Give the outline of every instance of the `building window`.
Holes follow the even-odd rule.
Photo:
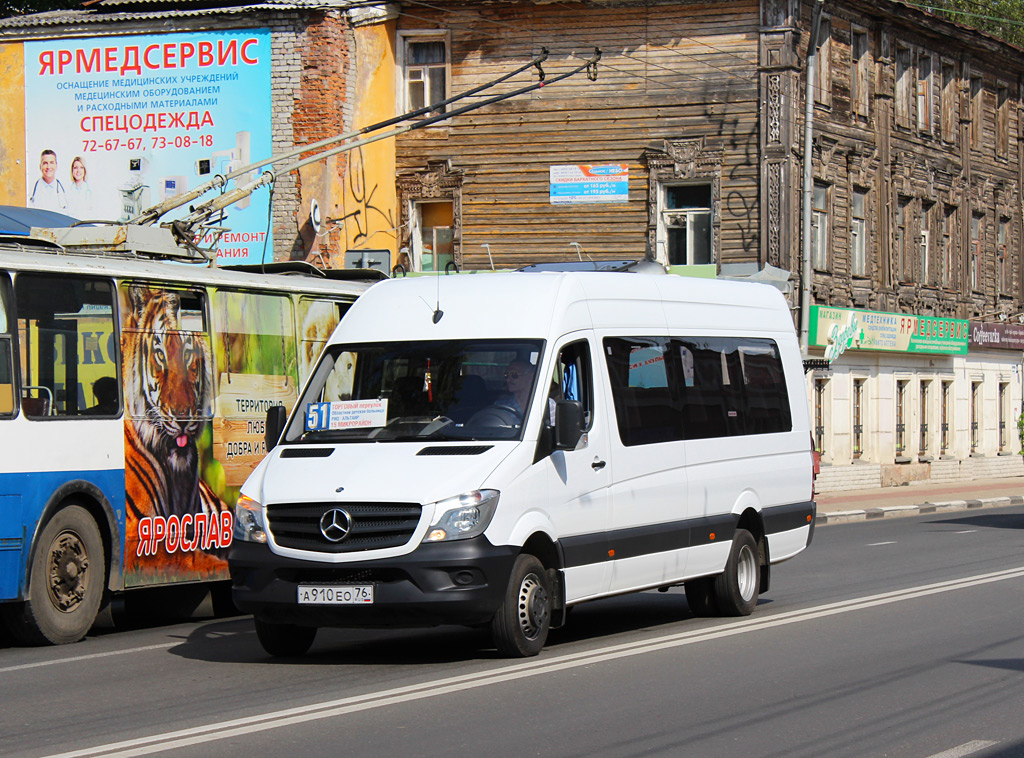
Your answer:
[[[403,106],[404,110],[411,111],[445,100],[448,96],[449,71],[448,66],[448,36],[434,33],[427,35],[408,32],[400,35],[405,99]],[[447,110],[443,107],[435,111],[442,113]]]
[[[917,95],[917,124],[919,132],[932,133],[933,113],[932,72],[932,56],[921,54],[918,58]]]
[[[972,214],[971,225],[970,240],[971,250],[970,283],[972,291],[981,291],[983,281],[982,272],[982,249],[981,249],[983,233],[984,216],[980,214]]]
[[[713,263],[712,252],[712,188],[710,184],[692,185],[663,185],[659,194],[660,209],[658,221],[657,242],[660,249],[666,250],[668,263],[672,265],[696,265]]]
[[[941,387],[940,410],[940,456],[948,455],[951,439],[952,408],[953,398],[952,391],[953,381],[941,381]]]
[[[981,401],[982,397],[982,383],[976,381],[971,383],[970,420],[970,453],[975,454],[979,451],[980,447]]]
[[[897,380],[896,385],[896,391],[895,438],[895,450],[897,458],[905,455],[907,446],[906,443],[906,400],[908,380]]]
[[[983,97],[984,91],[982,78],[978,76],[972,76],[970,79],[970,107],[971,111],[970,130],[970,143],[972,148],[976,148],[980,147],[983,135],[983,117],[984,113],[983,104]]]
[[[1002,159],[1008,159],[1009,141],[1009,113],[1010,103],[1008,93],[1008,87],[1000,82],[997,87],[996,132],[996,157]]]
[[[930,418],[929,409],[931,381],[920,381],[919,414],[919,439],[918,452],[919,458],[925,458],[928,456],[929,444],[929,422]]]
[[[869,37],[867,31],[854,27],[852,31],[851,51],[852,59],[851,86],[851,97],[854,113],[865,118],[869,115],[869,95],[870,69],[871,61],[869,51]]]
[[[814,268],[821,271],[827,270],[829,254],[829,188],[826,184],[815,183],[813,191],[813,197],[811,233],[812,257]]]
[[[911,99],[913,95],[912,82],[912,55],[909,47],[899,46],[896,53],[896,81],[895,106],[896,126],[909,128],[911,124],[910,116],[911,112]]]
[[[920,215],[920,231],[918,239],[918,259],[919,281],[924,285],[932,284],[933,272],[930,263],[931,250],[930,227],[929,221],[933,205],[929,203],[922,203],[922,209]]]
[[[896,236],[895,241],[896,249],[897,277],[900,282],[906,282],[912,280],[910,251],[908,249],[909,239],[906,227],[908,216],[908,209],[911,199],[907,197],[898,197],[896,213]]]
[[[956,252],[956,206],[945,205],[944,209],[942,235],[941,266],[941,285],[946,288],[953,287],[959,279],[956,275],[956,263],[957,259]]]
[[[1000,292],[1003,294],[1010,294],[1012,290],[1012,269],[1008,244],[1008,237],[1009,219],[1005,218],[1000,218],[998,222],[997,235],[997,248],[999,272],[999,280]]]
[[[942,140],[955,144],[959,119],[959,103],[957,87],[958,83],[954,64],[945,60],[942,64],[941,123]]]
[[[854,276],[867,276],[866,248],[867,242],[866,192],[855,189],[852,194],[851,203],[851,271]]]
[[[854,379],[853,385],[852,408],[852,427],[853,435],[852,456],[856,459],[860,458],[863,454],[865,407],[864,409],[865,379]]]
[[[830,105],[831,97],[831,38],[830,19],[822,17],[819,31],[817,57],[815,63],[815,103],[826,106]]]
[[[814,432],[815,448],[819,454],[824,454],[825,450],[825,424],[826,394],[828,382],[827,378],[815,378],[814,383],[814,414],[815,423]]]
[[[1008,409],[1009,387],[1008,383],[1000,382],[998,390],[998,444],[1000,453],[1006,452],[1007,443],[1006,422],[1008,415]]]

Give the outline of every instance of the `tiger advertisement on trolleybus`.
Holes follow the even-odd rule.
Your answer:
[[[263,456],[266,410],[275,404],[290,408],[317,355],[350,304],[369,286],[368,282],[308,276],[255,273],[125,257],[59,255],[0,240],[0,403],[3,461],[0,465],[0,613],[16,639],[27,644],[72,643],[87,633],[104,603],[130,589],[228,579],[227,552],[232,540],[233,510],[241,484]]]

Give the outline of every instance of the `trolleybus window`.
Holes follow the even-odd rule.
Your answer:
[[[101,396],[105,386],[117,387],[117,352],[113,315],[113,288],[108,280],[89,278],[64,279],[46,275],[24,274],[17,279],[15,290],[20,348],[22,410],[28,418],[77,417],[97,407]]]
[[[11,415],[14,411],[13,359],[7,311],[9,299],[9,281],[5,275],[0,275],[0,415]]]

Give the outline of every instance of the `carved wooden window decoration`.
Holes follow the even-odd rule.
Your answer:
[[[910,254],[908,248],[910,242],[907,227],[909,207],[912,198],[900,196],[897,202],[895,240],[897,281],[902,282],[908,282],[912,280]]]
[[[934,276],[934,268],[931,263],[931,218],[933,213],[934,203],[922,202],[919,220],[918,253],[918,281],[925,286],[932,284]]]
[[[1003,217],[998,220],[997,237],[997,249],[999,272],[999,281],[1000,293],[1006,295],[1011,294],[1013,283],[1011,259],[1008,242],[1010,219]]]
[[[462,212],[461,207],[461,192],[464,176],[463,170],[452,169],[448,161],[430,161],[425,171],[400,176],[397,181],[401,213],[401,234],[399,263],[409,270],[442,270],[450,262],[460,269],[464,266],[461,245]]]
[[[706,150],[702,139],[674,141],[665,140],[660,149],[647,148],[642,157],[647,166],[649,179],[647,204],[648,216],[648,244],[656,259],[663,264],[719,263],[721,213],[720,182],[722,159],[721,151]]]

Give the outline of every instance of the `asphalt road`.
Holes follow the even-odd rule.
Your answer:
[[[274,663],[263,654],[247,617],[97,633],[78,645],[41,649],[0,647],[0,756],[126,756],[130,755],[273,756],[612,756],[858,756],[1006,758],[1024,753],[1024,510],[1018,507],[819,527],[810,551],[773,571],[773,587],[748,619],[693,619],[680,592],[646,593],[581,606],[536,660],[508,661],[496,658],[484,632],[454,628],[392,632],[322,630],[311,653],[301,660]]]

